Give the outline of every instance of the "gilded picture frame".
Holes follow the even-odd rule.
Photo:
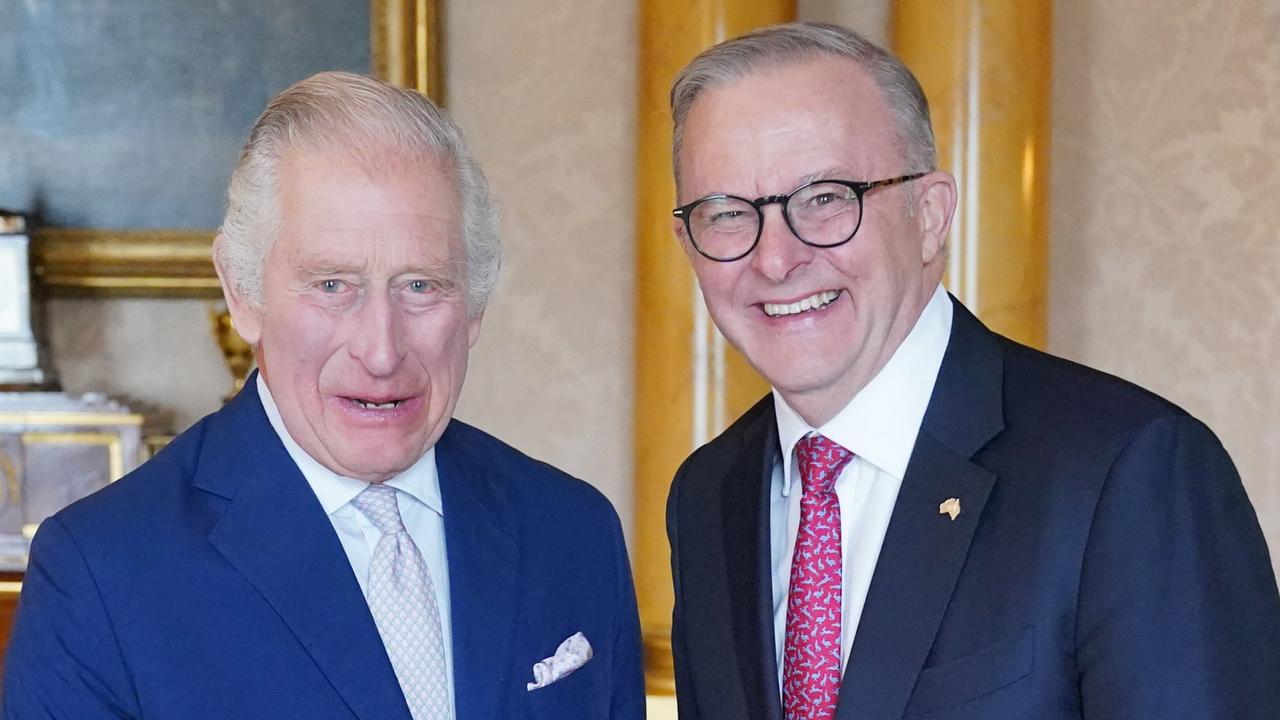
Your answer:
[[[218,298],[221,294],[210,256],[213,230],[107,230],[92,228],[36,228],[31,247],[33,271],[36,287],[47,296],[141,296]],[[377,77],[418,90],[443,103],[441,28],[441,0],[369,0],[371,67]]]

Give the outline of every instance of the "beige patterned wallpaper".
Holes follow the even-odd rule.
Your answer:
[[[1215,430],[1237,463],[1280,566],[1280,201],[1280,1],[1256,0],[1147,3],[1082,0],[1055,4],[1052,174],[1050,324],[1050,350],[1138,382],[1183,406]]]
[[[74,393],[97,391],[128,399],[135,409],[163,412],[169,427],[180,430],[219,406],[222,398],[231,391],[232,380],[210,331],[209,310],[213,303],[197,300],[132,299],[98,300],[81,299],[56,299],[46,303],[48,339],[54,364],[65,389]]]
[[[585,479],[604,491],[619,509],[625,527],[631,527],[631,458],[634,148],[636,14],[633,0],[545,0],[534,3],[486,2],[448,2],[446,57],[448,105],[465,131],[504,207],[505,268],[474,351],[458,414],[521,449]]]

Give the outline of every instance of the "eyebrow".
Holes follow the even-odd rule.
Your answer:
[[[336,275],[357,273],[363,269],[356,266],[321,260],[304,260],[295,265],[295,272],[300,275],[315,276]]]
[[[413,266],[396,273],[394,277],[398,277],[417,275],[423,276],[431,280],[452,286],[456,284],[462,274],[465,263],[458,261],[445,261],[426,265]]]
[[[456,287],[464,273],[465,262],[459,261],[444,261],[425,265],[415,265],[401,269],[393,274],[392,278],[403,278],[407,276],[420,276],[447,287]],[[358,275],[364,272],[364,267],[351,264],[345,264],[328,261],[301,261],[295,268],[296,276],[311,278],[346,275]]]
[[[818,172],[809,174],[803,177],[797,187],[816,181],[836,179],[847,180],[854,179],[849,177],[850,171],[844,168],[831,167]]]

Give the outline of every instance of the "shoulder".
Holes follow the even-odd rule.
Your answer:
[[[769,394],[765,396],[715,438],[698,448],[686,458],[675,473],[667,500],[667,520],[670,531],[676,515],[682,512],[691,512],[701,518],[710,509],[719,505],[724,479],[742,463],[755,464],[762,472],[766,462],[765,454],[769,448],[776,448],[776,420],[773,397]]]
[[[693,451],[682,464],[676,474],[676,481],[694,482],[696,478],[711,476],[723,476],[730,464],[735,462],[753,447],[759,448],[765,440],[776,434],[776,420],[773,397],[768,393],[716,437]]]
[[[1183,426],[1203,426],[1180,407],[1166,399],[1131,382],[1093,368],[1004,340],[1004,408],[1007,431],[1020,440],[1033,429],[1069,450],[1117,453],[1141,434],[1164,427]]]
[[[1003,363],[1003,430],[975,455],[975,461],[999,475],[1003,497],[1054,512],[1058,518],[1077,528],[1096,527],[1099,520],[1141,527],[1143,509],[1164,506],[1177,496],[1189,506],[1208,503],[1236,505],[1243,494],[1239,477],[1222,443],[1207,426],[1179,406],[1146,389],[1118,377],[1001,339]]]
[[[465,466],[484,469],[492,489],[515,510],[535,519],[540,517],[557,521],[564,519],[567,514],[600,529],[620,526],[615,509],[606,496],[594,486],[546,462],[533,458],[490,434],[454,418],[436,447],[442,455],[455,454]]]
[[[1047,462],[1064,455],[1095,457],[1116,452],[1145,427],[1164,418],[1187,417],[1185,410],[1135,384],[1096,369],[1019,344],[987,328],[959,302],[955,300],[951,334],[925,419],[925,430],[947,437],[980,440],[969,429],[985,422],[999,429],[994,446],[1011,450],[1022,449]],[[968,453],[980,445],[956,446]]]
[[[164,532],[164,526],[172,526],[175,515],[190,507],[191,483],[199,463],[208,425],[208,418],[200,421],[176,438],[156,455],[128,474],[97,491],[65,507],[53,516],[71,535],[94,537],[109,541],[129,539],[131,547],[138,541],[139,533]]]

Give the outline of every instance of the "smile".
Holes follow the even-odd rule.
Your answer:
[[[777,317],[797,314],[825,307],[835,300],[839,295],[838,291],[829,290],[819,292],[795,302],[789,303],[763,303],[763,310],[769,317]]]

